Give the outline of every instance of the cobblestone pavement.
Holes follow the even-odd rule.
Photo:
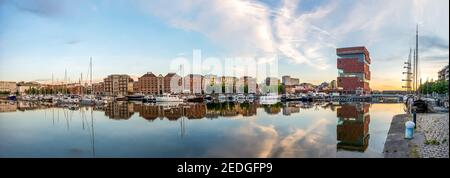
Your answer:
[[[425,158],[449,158],[449,113],[443,114],[417,114],[417,131],[424,133],[425,137],[423,143],[420,143],[420,157]]]

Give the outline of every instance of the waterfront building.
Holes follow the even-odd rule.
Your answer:
[[[178,94],[182,92],[182,80],[181,76],[180,76],[175,73],[169,73],[165,76],[164,77],[163,85],[164,91],[164,93]]]
[[[257,83],[256,78],[255,78],[248,76],[244,76],[244,85],[245,83],[248,87],[248,91],[246,91],[250,94],[256,94],[258,90],[258,87]]]
[[[138,82],[136,87],[134,88],[138,89],[137,93],[148,94],[154,95],[158,95],[163,94],[163,85],[164,85],[161,79],[157,79],[159,78],[154,74],[151,72],[149,72],[138,78]]]
[[[74,95],[80,95],[87,94],[86,91],[86,87],[85,87],[82,85],[78,83],[73,83],[71,84],[67,84],[66,88],[67,88],[68,93]]]
[[[105,95],[104,84],[104,82],[98,82],[100,83],[96,83],[92,84],[92,94],[97,95]]]
[[[297,92],[298,87],[300,83],[298,78],[292,78],[289,76],[282,76],[282,82],[281,82],[283,86],[284,91],[283,92],[287,94],[292,94]]]
[[[369,84],[371,76],[370,70],[369,65],[370,67],[371,61],[370,56],[368,51],[365,47],[361,46],[362,47],[356,47],[338,48],[336,51],[338,57],[337,62],[338,75],[337,79],[337,83],[338,87],[342,88],[343,93],[348,94],[366,94],[370,93],[370,88]]]
[[[156,95],[161,95],[165,93],[175,94],[180,93],[181,93],[182,90],[181,77],[174,73],[168,73],[167,75],[163,76],[160,74],[157,76],[151,72],[148,72],[139,78],[137,82],[134,82],[134,92],[137,93]]]
[[[278,78],[274,77],[266,77],[263,82],[261,88],[260,86],[261,93],[276,93],[280,92],[277,90],[279,89],[278,87],[280,83],[280,80]]]
[[[40,84],[36,82],[22,82],[24,81],[17,83],[17,91],[19,94],[20,95],[26,94],[26,92],[31,90],[32,89],[38,89],[40,88]]]
[[[123,96],[127,95],[132,92],[133,86],[133,80],[130,76],[122,74],[113,74],[115,75],[110,75],[106,78],[104,80],[104,86],[105,94],[111,96]]]
[[[235,85],[236,93],[256,94],[257,88],[256,79],[252,77],[248,76],[243,76],[236,80]]]
[[[3,93],[15,93],[17,90],[17,86],[16,82],[6,81],[0,81],[0,92]]]
[[[235,91],[236,83],[237,79],[236,77],[228,76],[223,76],[221,77],[221,81],[222,85],[226,88],[225,89],[223,92],[228,94],[229,93],[234,93]]]
[[[133,93],[141,93],[140,84],[139,86],[139,81],[134,81],[133,84]]]
[[[444,80],[449,81],[449,65],[446,65],[445,67],[438,72],[438,80]]]
[[[184,92],[192,94],[202,94],[203,90],[203,76],[198,74],[189,74],[183,78],[184,86]]]
[[[293,85],[299,85],[299,79],[297,78],[292,78],[289,76],[282,76],[282,84],[286,86]]]
[[[209,74],[204,76],[204,84],[203,82],[204,88],[204,92],[208,94],[218,93],[222,93],[222,89],[221,78],[220,79],[217,75],[213,75]]]

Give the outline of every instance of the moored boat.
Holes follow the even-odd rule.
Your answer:
[[[158,102],[183,102],[183,99],[182,99],[177,96],[173,95],[166,94],[164,95],[155,97],[155,101]]]

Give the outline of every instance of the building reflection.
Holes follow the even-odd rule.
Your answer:
[[[275,104],[267,105],[263,105],[264,110],[266,113],[271,115],[275,115],[281,112],[281,108],[283,107],[282,103],[277,103]]]
[[[104,107],[106,117],[107,115],[110,119],[121,120],[128,120],[134,113],[134,106],[132,103],[122,102],[110,102],[112,103],[108,103],[106,107]]]
[[[283,115],[288,116],[295,113],[299,113],[300,111],[300,107],[302,107],[302,103],[295,103],[291,102],[293,103],[286,103],[283,107]]]
[[[17,103],[15,102],[4,101],[0,101],[0,112],[15,112],[17,109]]]
[[[356,103],[352,104],[345,104],[338,108],[337,109],[338,124],[337,125],[337,150],[343,150],[364,152],[367,149],[369,141],[369,129],[370,117],[369,112],[370,104],[364,103]]]
[[[245,117],[256,115],[257,105],[246,103],[237,104],[231,103],[210,103],[206,104],[200,103],[187,103],[173,104],[169,103],[159,104],[152,104],[132,103],[128,103],[134,105],[134,111],[139,113],[139,116],[147,120],[152,121],[158,119],[156,118],[162,119],[166,118],[169,120],[175,121],[185,116],[187,119],[218,118],[219,116],[228,117],[241,115]]]

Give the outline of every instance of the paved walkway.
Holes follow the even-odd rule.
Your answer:
[[[423,142],[419,143],[420,147],[420,156],[424,158],[449,158],[449,113],[443,114],[418,114],[417,119],[417,131],[423,133],[425,137]]]
[[[428,114],[417,114],[417,127],[414,134],[414,138],[409,140],[404,138],[405,126],[404,127],[405,122],[412,119],[412,115],[403,114],[397,115],[393,117],[386,141],[383,153],[386,158],[449,158],[449,113],[440,113],[432,114],[426,113]]]
[[[384,147],[383,153],[385,158],[404,158],[413,157],[409,155],[412,153],[411,152],[409,144],[409,140],[404,139],[404,134],[405,128],[404,123],[409,120],[408,115],[406,114],[401,114],[393,117]]]

